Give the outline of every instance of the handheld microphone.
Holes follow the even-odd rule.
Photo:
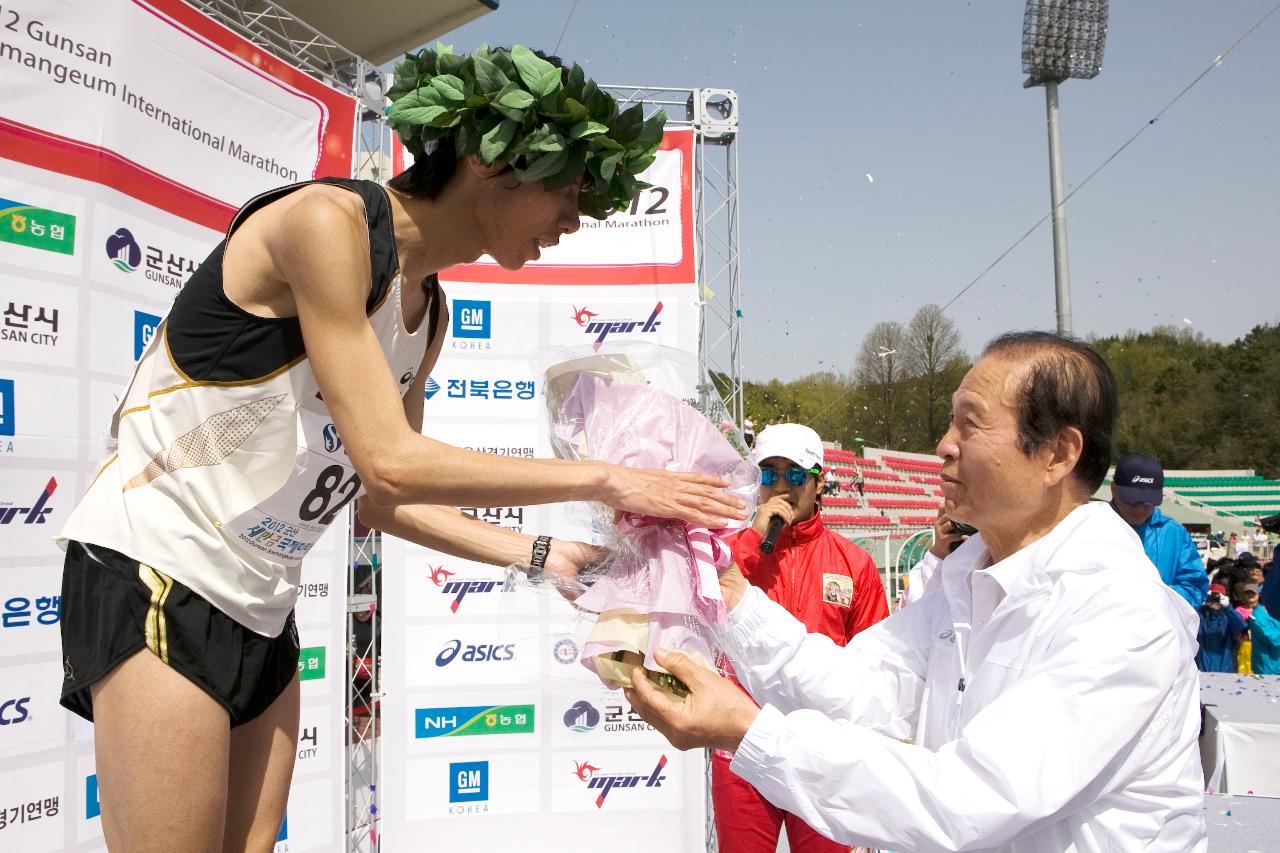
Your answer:
[[[775,515],[770,521],[765,535],[759,547],[761,553],[768,554],[774,550],[777,539],[784,524],[782,517]]]

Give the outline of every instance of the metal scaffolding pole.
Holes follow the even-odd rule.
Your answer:
[[[665,88],[609,85],[600,87],[614,95],[622,108],[637,103],[643,105],[648,115],[660,108],[666,110],[669,128],[688,128],[694,130],[694,191],[696,267],[700,322],[699,351],[700,383],[714,387],[739,427],[744,417],[741,340],[742,315],[741,296],[738,158],[738,105],[736,93],[730,90],[709,88]]]

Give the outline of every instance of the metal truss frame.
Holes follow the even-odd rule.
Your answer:
[[[729,90],[702,88],[668,88],[602,85],[624,107],[639,103],[647,116],[660,109],[666,110],[668,128],[688,128],[694,130],[694,200],[696,268],[700,325],[699,342],[700,384],[719,393],[735,423],[741,427],[744,415],[741,339],[742,328],[738,164],[737,140],[738,136],[737,94]],[[719,851],[711,792],[711,754],[708,750],[704,792],[706,805],[705,842],[708,853]]]
[[[624,107],[641,103],[647,116],[660,108],[667,112],[667,127],[694,130],[694,175],[695,243],[700,322],[699,353],[701,381],[714,386],[737,424],[741,425],[744,415],[741,338],[742,322],[739,207],[737,95],[730,90],[704,88],[673,88],[603,85]]]

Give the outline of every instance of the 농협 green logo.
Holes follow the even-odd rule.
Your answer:
[[[306,647],[300,649],[298,667],[300,681],[320,679],[325,678],[326,658],[326,650],[324,646]]]
[[[517,704],[513,705],[418,708],[415,712],[415,737],[419,739],[459,736],[492,735],[530,733],[534,732],[535,706],[531,704]]]
[[[70,255],[74,254],[76,216],[28,205],[0,197],[0,240],[41,250]]]

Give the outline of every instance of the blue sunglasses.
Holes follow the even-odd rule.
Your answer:
[[[807,470],[797,466],[791,466],[781,475],[790,486],[799,487],[805,484],[810,473],[819,474],[819,469]],[[773,487],[777,482],[780,475],[774,468],[761,468],[761,484],[765,487]]]

